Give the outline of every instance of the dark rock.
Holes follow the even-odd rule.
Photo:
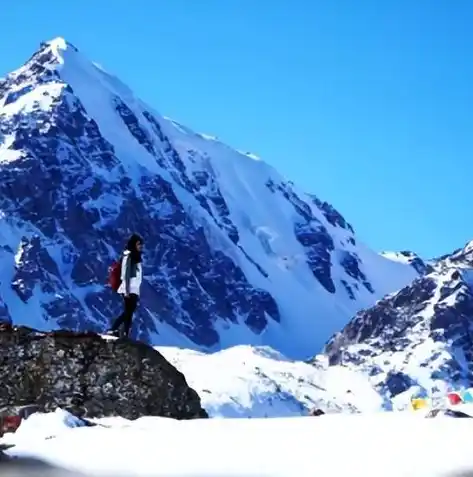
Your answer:
[[[305,249],[307,257],[307,263],[313,274],[322,286],[330,293],[335,293],[336,289],[332,274],[332,252],[336,249],[332,236],[322,222],[315,217],[309,204],[301,199],[293,190],[289,183],[276,184],[270,179],[265,185],[274,193],[280,192],[293,206],[299,217],[294,226],[294,233],[297,239]],[[364,285],[370,293],[374,293],[373,287],[360,269],[360,259],[352,253],[345,251],[342,255],[341,264],[348,275]],[[343,228],[353,233],[353,229],[337,211],[329,204],[321,201],[311,194],[310,197],[331,225]],[[343,279],[342,284],[352,300],[356,299],[351,286]],[[347,241],[355,245],[354,239],[350,236]]]
[[[10,460],[10,458],[5,454],[4,450],[7,450],[1,447],[4,447],[4,445],[0,445],[0,465]]]
[[[341,280],[341,282],[345,289],[349,298],[352,300],[355,300],[356,298],[352,288],[351,287],[347,282],[346,280]]]
[[[329,223],[335,227],[340,227],[350,231],[350,232],[354,233],[354,229],[344,218],[330,203],[324,202],[319,199],[314,195],[310,195],[314,202],[317,206],[322,212]],[[356,243],[352,242],[353,246]]]
[[[345,250],[341,255],[340,262],[345,271],[347,275],[358,281],[362,282],[365,287],[370,293],[375,293],[372,287],[364,273],[360,269],[361,260],[354,254]]]
[[[119,97],[115,97],[114,102],[116,110],[131,133],[140,144],[151,154],[155,156],[156,152],[151,139],[148,133],[143,128],[140,124],[139,120],[132,111]]]
[[[65,331],[42,333],[23,327],[0,331],[0,407],[6,407],[34,403],[46,412],[60,407],[80,417],[120,416],[131,419],[146,415],[162,416],[183,419],[208,417],[206,411],[201,407],[199,395],[187,385],[184,375],[176,369],[156,350],[144,344],[126,340],[106,340],[93,333],[82,334]]]
[[[56,291],[65,291],[65,287],[62,281],[56,264],[47,251],[41,244],[39,236],[34,236],[30,239],[23,237],[19,247],[16,271],[12,281],[12,287],[25,303],[30,299],[33,293],[33,289],[36,285],[40,286],[43,292],[48,293],[52,293]]]
[[[334,249],[334,244],[332,238],[324,226],[315,220],[314,221],[305,223],[300,222],[295,224],[294,232],[298,240],[303,246],[306,251],[307,259],[308,264],[313,274],[324,288],[331,293],[335,293],[336,289],[331,274],[331,253]]]
[[[425,275],[434,271],[434,268],[430,264],[426,263],[419,257],[415,253],[408,251],[401,251],[400,253],[406,257],[408,257],[410,265],[421,275]]]
[[[429,411],[427,415],[424,417],[429,418],[433,418],[437,417],[442,416],[457,418],[472,418],[473,416],[472,416],[461,411],[450,409],[434,409],[430,411]]]
[[[402,393],[410,388],[414,384],[415,384],[411,378],[405,374],[401,372],[395,372],[391,371],[388,374],[384,383],[391,397],[395,396]]]
[[[324,226],[314,215],[309,204],[303,201],[292,189],[291,185],[287,183],[275,184],[271,179],[266,183],[266,187],[274,193],[280,192],[292,205],[299,216],[299,220],[295,222],[294,229],[294,233],[297,239],[305,249],[307,257],[307,263],[314,276],[325,289],[330,293],[335,293],[336,289],[332,278],[331,269],[331,253],[335,248],[332,237]]]
[[[193,181],[188,177],[185,165],[181,158],[169,139],[163,131],[159,123],[153,115],[147,111],[143,111],[143,115],[149,123],[161,142],[163,147],[163,155],[156,154],[156,151],[148,151],[157,155],[158,162],[162,167],[168,167],[171,171],[173,178],[196,197],[199,202],[208,212],[217,225],[227,232],[229,238],[237,245],[239,241],[239,235],[238,230],[230,219],[230,212],[227,204],[221,192],[216,179],[215,174],[208,160],[204,160],[207,170],[198,170],[192,172]],[[195,157],[200,154],[195,151],[191,151]]]

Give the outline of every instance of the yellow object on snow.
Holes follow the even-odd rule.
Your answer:
[[[416,410],[422,409],[428,406],[428,400],[424,398],[413,398],[415,399],[411,399],[411,404],[413,409]]]

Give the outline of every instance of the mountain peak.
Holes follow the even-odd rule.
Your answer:
[[[38,48],[24,65],[7,75],[6,79],[0,80],[0,98],[2,90],[28,87],[40,83],[44,83],[52,80],[55,81],[59,78],[59,72],[66,63],[66,58],[68,59],[67,63],[70,63],[69,59],[73,57],[77,57],[79,50],[73,45],[60,36],[51,40],[42,42]],[[72,62],[77,64],[77,61]]]
[[[64,52],[69,51],[73,51],[77,53],[78,49],[71,43],[66,40],[62,37],[57,37],[53,39],[42,43],[41,46],[40,51],[45,48],[50,50],[57,59],[59,63],[64,63]]]
[[[0,221],[0,312],[15,324],[30,315],[35,329],[55,327],[104,331],[121,306],[111,290],[103,287],[109,265],[118,255],[132,230],[146,237],[147,253],[142,305],[136,314],[134,336],[153,344],[175,344],[202,349],[216,349],[238,344],[268,345],[291,357],[308,357],[318,350],[325,340],[358,311],[374,304],[377,299],[408,284],[419,274],[410,266],[387,259],[359,244],[351,225],[331,205],[285,181],[270,165],[241,153],[219,141],[212,140],[158,114],[117,77],[101,69],[61,36],[44,43],[25,65],[0,82],[0,208],[10,220]],[[312,313],[324,319],[312,319]]]
[[[41,42],[39,49],[33,55],[30,60],[25,66],[32,62],[35,63],[52,66],[56,70],[66,63],[70,63],[73,59],[77,60],[80,53],[77,47],[62,37],[57,37],[50,40]],[[86,63],[92,63],[87,60]],[[82,57],[82,62],[85,60]]]

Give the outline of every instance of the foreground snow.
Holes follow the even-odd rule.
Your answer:
[[[454,418],[423,419],[423,413],[379,413],[272,419],[214,419],[190,421],[178,421],[162,418],[144,417],[133,422],[118,418],[101,419],[97,427],[69,428],[76,423],[62,411],[48,414],[35,414],[23,423],[15,435],[11,435],[5,440],[17,445],[9,450],[9,454],[35,456],[69,469],[102,475],[153,476],[284,476],[295,477],[321,475],[339,476],[445,476],[468,469],[473,469],[471,442],[473,438],[473,420]]]
[[[323,362],[311,365],[301,361],[289,360],[281,354],[267,347],[236,346],[216,353],[206,354],[191,350],[171,347],[159,347],[155,348],[170,362],[185,375],[190,386],[197,391],[202,400],[202,404],[211,417],[284,417],[305,415],[310,408],[321,408],[324,412],[341,411],[377,411],[383,408],[383,399],[374,389],[365,376],[342,366],[327,367]]]

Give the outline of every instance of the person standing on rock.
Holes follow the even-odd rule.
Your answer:
[[[121,271],[120,276],[121,282],[117,292],[123,296],[124,308],[123,313],[116,319],[109,333],[115,336],[119,336],[119,329],[122,324],[124,328],[124,336],[128,337],[132,326],[133,315],[138,304],[142,279],[142,253],[143,239],[138,235],[133,233],[128,242],[121,261]]]

